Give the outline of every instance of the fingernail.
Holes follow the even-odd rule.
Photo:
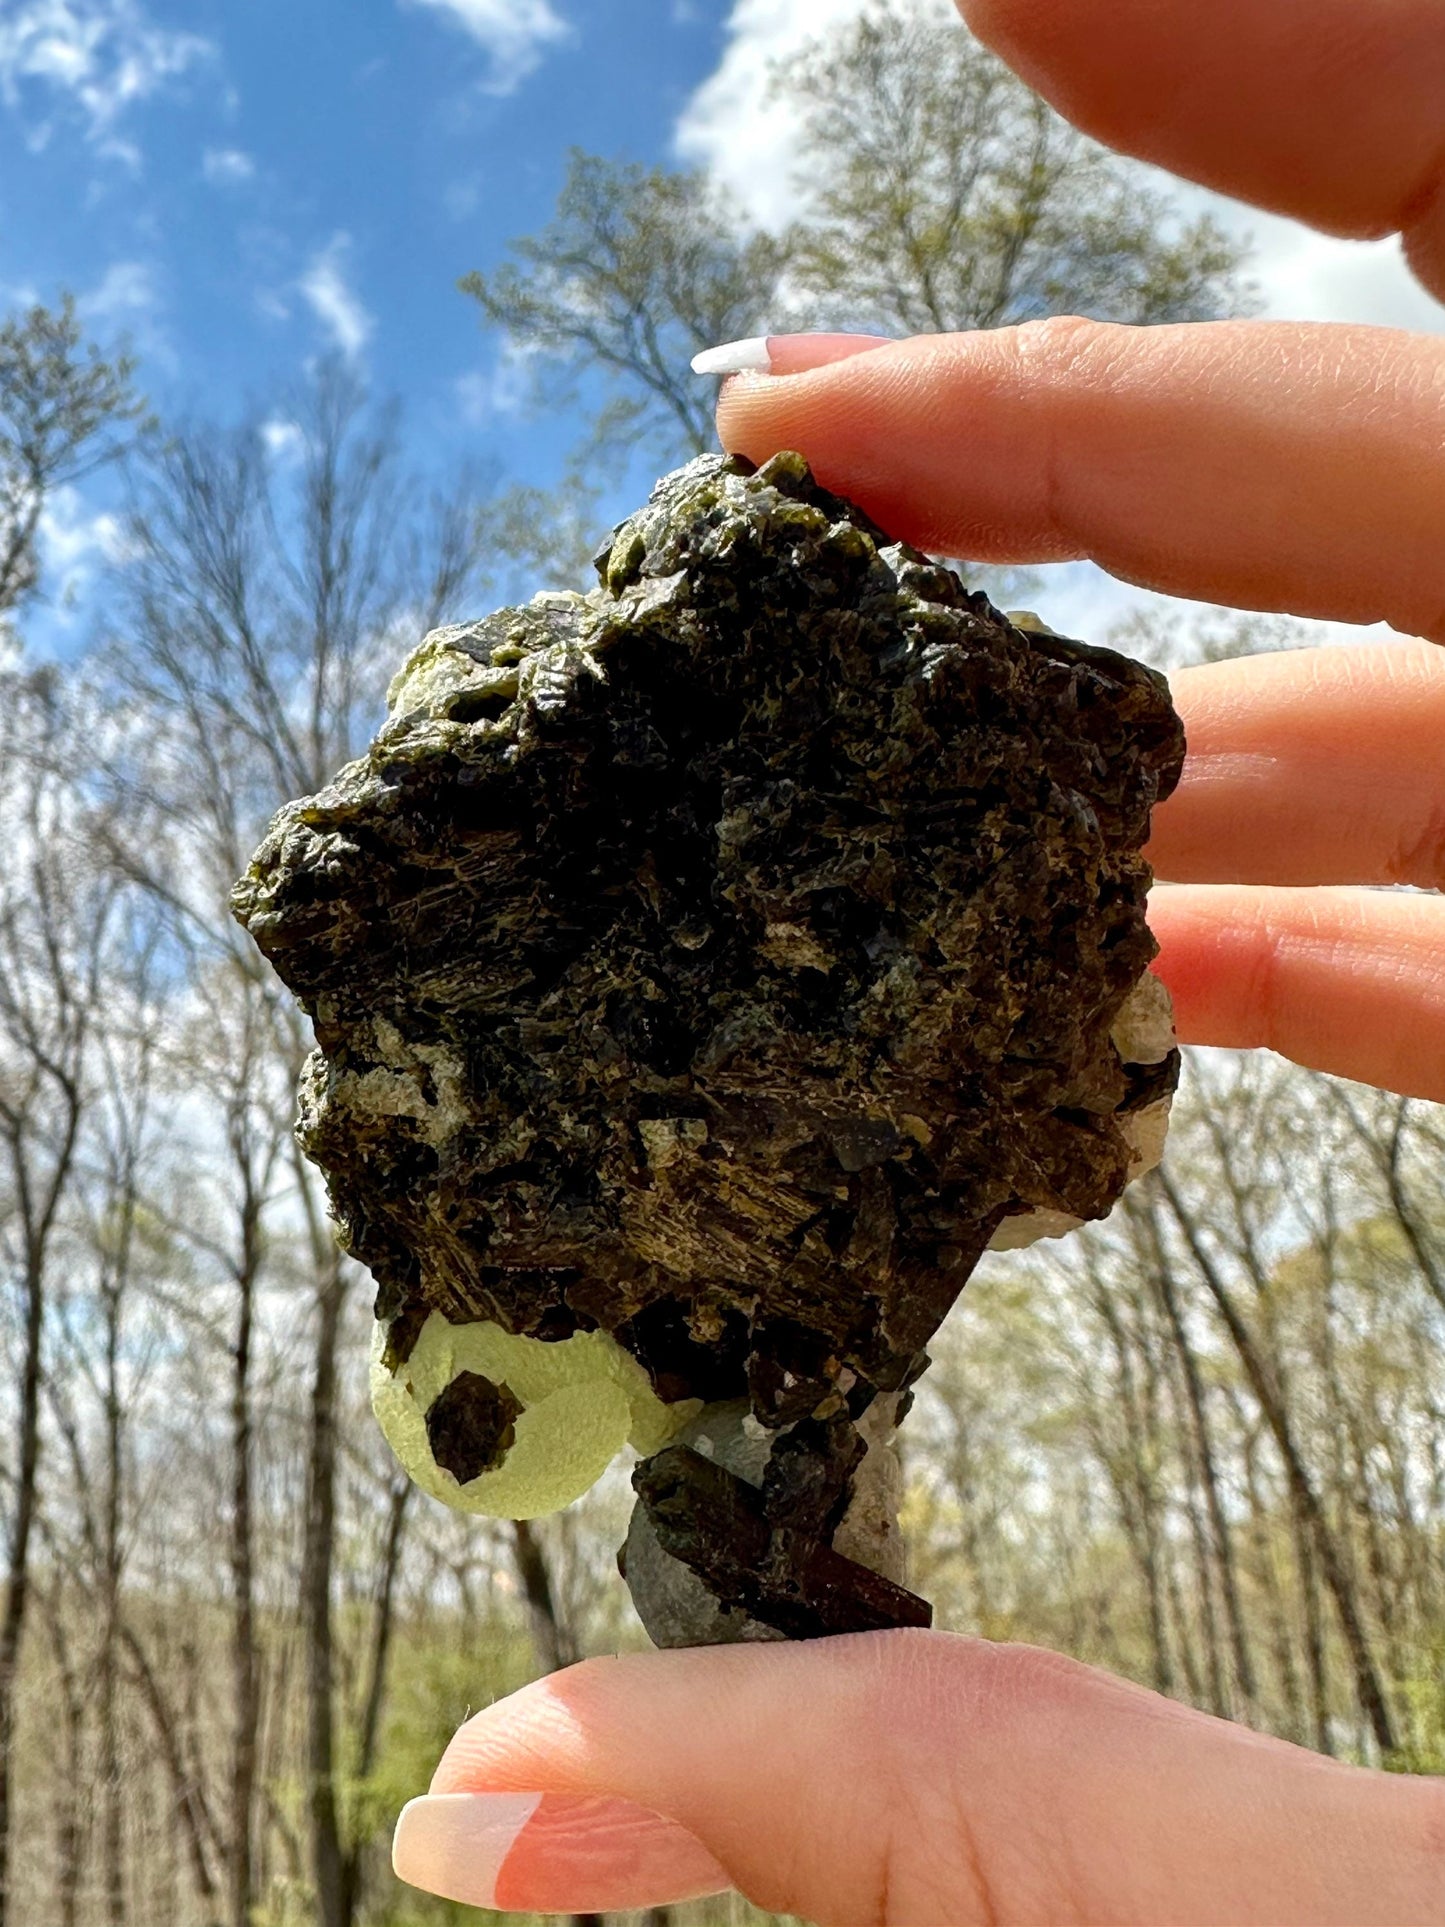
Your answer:
[[[445,1898],[486,1907],[496,1907],[497,1881],[506,1859],[542,1803],[540,1793],[427,1795],[410,1801],[400,1814],[393,1840],[393,1869],[401,1880]]]
[[[399,1817],[393,1844],[393,1867],[399,1879],[440,1897],[473,1906],[520,1912],[618,1912],[678,1902],[727,1890],[731,1883],[724,1869],[693,1834],[666,1817],[631,1802],[610,1797],[524,1793],[455,1793],[423,1796],[408,1803]]]
[[[724,344],[699,353],[692,358],[691,370],[698,375],[726,375],[744,372],[771,372],[769,337],[756,337]]]
[[[860,334],[802,334],[753,337],[704,351],[693,358],[691,368],[700,375],[729,375],[752,372],[777,375],[801,372],[889,344],[889,337]]]

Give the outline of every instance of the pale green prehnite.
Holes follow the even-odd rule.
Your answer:
[[[420,1488],[454,1509],[503,1518],[537,1518],[563,1508],[588,1490],[627,1443],[647,1457],[660,1449],[702,1408],[699,1399],[667,1404],[658,1398],[640,1364],[603,1331],[581,1332],[556,1342],[514,1335],[489,1321],[455,1325],[433,1310],[406,1360],[392,1372],[384,1362],[387,1326],[375,1325],[371,1375],[372,1405],[383,1432],[404,1469]],[[447,1384],[465,1370],[506,1386],[523,1407],[515,1422],[515,1438],[502,1463],[463,1484],[434,1460],[425,1415]]]

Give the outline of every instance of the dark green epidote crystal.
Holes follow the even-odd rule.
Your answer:
[[[888,537],[785,454],[756,472],[737,459],[702,457],[667,478],[604,548],[590,595],[554,595],[437,634],[394,691],[394,709],[367,756],[277,818],[236,896],[237,912],[314,1020],[319,1050],[303,1088],[302,1142],[324,1170],[345,1244],[377,1277],[377,1310],[400,1357],[427,1308],[549,1340],[601,1326],[637,1357],[664,1400],[747,1398],[760,1423],[791,1442],[768,1491],[726,1495],[697,1453],[672,1446],[638,1476],[660,1538],[722,1598],[748,1560],[719,1542],[745,1526],[789,1601],[774,1610],[756,1584],[732,1600],[791,1635],[889,1621],[870,1573],[850,1623],[847,1583],[830,1570],[825,1614],[800,1607],[848,1491],[860,1413],[922,1370],[925,1346],[1001,1223],[1024,1212],[1104,1216],[1131,1172],[1130,1121],[1173,1089],[1178,1053],[1126,1063],[1110,1032],[1156,950],[1145,923],[1149,811],[1178,780],[1183,734],[1160,676],[1111,652],[1017,628],[946,569]]]

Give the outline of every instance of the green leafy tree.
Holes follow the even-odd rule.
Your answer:
[[[514,259],[489,274],[471,272],[460,284],[517,349],[538,355],[550,400],[559,401],[585,377],[599,378],[604,392],[593,428],[596,442],[614,446],[640,442],[692,453],[711,445],[710,400],[688,371],[693,353],[758,326],[784,271],[786,248],[770,235],[745,233],[738,216],[699,174],[610,161],[574,150],[554,217],[538,234],[514,242]]]
[[[1238,278],[1243,250],[1207,217],[1180,222],[1170,196],[1150,185],[1144,170],[1081,136],[952,19],[878,4],[837,40],[820,41],[774,78],[778,104],[801,118],[804,213],[789,237],[793,278],[817,315],[837,324],[901,334],[995,327],[1068,311],[1134,324],[1195,320],[1239,310],[1249,299]]]
[[[1065,311],[1136,323],[1196,319],[1244,310],[1251,299],[1239,276],[1243,250],[1207,218],[1186,223],[1144,170],[1080,136],[949,18],[902,10],[884,0],[838,37],[817,43],[774,75],[775,106],[799,126],[799,217],[781,234],[753,231],[703,174],[614,162],[574,150],[554,218],[538,232],[514,242],[510,261],[460,282],[516,354],[534,358],[539,398],[550,404],[601,396],[579,458],[640,443],[669,461],[713,446],[712,393],[688,371],[695,351],[785,321],[903,333],[989,327]]]
[[[69,295],[52,309],[38,304],[0,323],[0,619],[13,610],[39,585],[38,535],[45,504],[58,487],[75,482],[119,456],[146,410],[133,385],[135,362],[125,353],[109,357],[85,337]]]

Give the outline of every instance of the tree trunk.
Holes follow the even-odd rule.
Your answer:
[[[47,1600],[46,1620],[55,1657],[63,1715],[64,1749],[56,1821],[56,1896],[59,1927],[77,1927],[84,1846],[82,1803],[86,1778],[83,1752],[84,1706],[64,1624],[64,1599],[59,1589]]]
[[[219,1847],[218,1828],[206,1801],[199,1771],[189,1764],[178,1721],[134,1628],[122,1622],[118,1630],[120,1642],[130,1657],[138,1687],[151,1718],[186,1848],[203,1919],[211,1926],[219,1919],[218,1884],[212,1869],[212,1857]]]
[[[1177,1293],[1162,1242],[1153,1200],[1146,1206],[1154,1264],[1152,1270],[1155,1289],[1166,1318],[1187,1393],[1197,1461],[1204,1490],[1214,1552],[1224,1604],[1237,1683],[1245,1702],[1252,1707],[1258,1699],[1257,1679],[1241,1602],[1232,1539],[1224,1510],[1213,1439],[1199,1366],[1185,1327]]]
[[[118,1591],[117,1576],[111,1563],[112,1549],[108,1544],[102,1636],[99,1660],[99,1769],[107,1927],[125,1927],[126,1904],[124,1836],[125,1776],[120,1739],[120,1711],[117,1692],[117,1635]]]
[[[1095,1447],[1113,1486],[1124,1531],[1144,1581],[1152,1652],[1152,1680],[1156,1691],[1172,1696],[1176,1682],[1168,1629],[1163,1567],[1169,1555],[1162,1542],[1153,1450],[1146,1413],[1150,1401],[1139,1397],[1130,1354],[1130,1339],[1116,1310],[1108,1283],[1099,1274],[1091,1258],[1087,1261],[1093,1304],[1108,1333],[1114,1353],[1118,1404],[1124,1415],[1128,1448],[1125,1467],[1119,1467],[1101,1432]]]
[[[394,1623],[394,1596],[411,1497],[415,1489],[409,1477],[397,1478],[390,1492],[387,1527],[373,1631],[372,1646],[360,1739],[358,1769],[360,1776],[366,1777],[373,1767],[385,1690],[387,1662]]]
[[[1397,1749],[1394,1727],[1347,1570],[1296,1442],[1274,1380],[1206,1247],[1170,1180],[1160,1172],[1160,1184],[1201,1275],[1219,1309],[1284,1464],[1294,1503],[1307,1529],[1323,1578],[1332,1596],[1353,1668],[1360,1705],[1382,1755],[1393,1755]]]
[[[1296,1524],[1296,1539],[1306,1658],[1310,1687],[1314,1747],[1323,1754],[1333,1755],[1336,1749],[1330,1727],[1327,1661],[1313,1538],[1307,1517],[1298,1504],[1298,1495],[1291,1490],[1291,1508]]]
[[[1181,1667],[1184,1673],[1189,1700],[1193,1705],[1203,1706],[1205,1697],[1204,1683],[1197,1662],[1190,1624],[1182,1601],[1174,1560],[1167,1559],[1164,1568],[1166,1591],[1177,1633],[1177,1648]]]
[[[103,1542],[102,1640],[99,1656],[99,1713],[104,1851],[104,1879],[109,1927],[124,1927],[126,1908],[124,1841],[124,1770],[121,1756],[118,1695],[118,1635],[123,1554],[121,1540],[122,1481],[122,1403],[119,1376],[122,1333],[122,1308],[128,1236],[134,1194],[130,1190],[123,1205],[125,1227],[114,1271],[102,1286],[105,1320],[104,1408],[106,1437],[106,1479]]]
[[[317,1927],[351,1927],[335,1784],[333,1627],[331,1599],[335,1541],[336,1402],[336,1348],[349,1282],[340,1253],[320,1226],[323,1239],[317,1297],[317,1332],[309,1427],[307,1505],[301,1598],[306,1658],[308,1795]]]
[[[1208,1684],[1207,1708],[1218,1717],[1228,1717],[1230,1708],[1225,1686],[1216,1610],[1213,1562],[1199,1502],[1201,1473],[1186,1422],[1178,1411],[1176,1389],[1176,1423],[1179,1431],[1184,1475],[1183,1503],[1189,1526],[1198,1583],[1197,1598],[1204,1643],[1205,1665]]]
[[[545,1674],[572,1664],[579,1656],[569,1631],[559,1614],[545,1550],[531,1522],[520,1520],[513,1522],[513,1544],[515,1561],[528,1606],[539,1670]]]
[[[252,1433],[250,1381],[255,1280],[259,1262],[260,1207],[248,1183],[242,1204],[240,1261],[236,1271],[238,1298],[235,1344],[232,1356],[231,1416],[232,1494],[229,1546],[233,1608],[232,1647],[233,1726],[231,1760],[231,1814],[228,1881],[231,1927],[250,1927],[253,1902],[253,1824],[259,1712],[254,1601],[252,1497],[251,1490]]]
[[[394,1597],[410,1499],[414,1488],[410,1479],[402,1476],[391,1487],[380,1580],[373,1624],[367,1688],[364,1700],[357,1765],[358,1778],[365,1780],[374,1765],[387,1677],[387,1665],[394,1621]],[[361,1898],[361,1841],[353,1841],[345,1854],[343,1874],[344,1904],[347,1917],[354,1916]]]
[[[23,1361],[21,1370],[18,1453],[15,1480],[15,1508],[7,1570],[4,1612],[0,1622],[0,1927],[5,1927],[10,1917],[10,1851],[12,1824],[12,1773],[19,1676],[19,1661],[29,1597],[31,1539],[34,1527],[39,1459],[39,1421],[45,1305],[42,1250],[32,1241],[27,1251],[24,1281],[25,1323]]]
[[[1255,1578],[1266,1596],[1267,1606],[1263,1615],[1290,1725],[1285,1737],[1306,1745],[1306,1719],[1287,1601],[1281,1581],[1271,1529],[1273,1514],[1260,1487],[1257,1465],[1258,1431],[1244,1415],[1239,1397],[1231,1388],[1230,1397],[1239,1431],[1242,1473],[1250,1508],[1248,1543],[1252,1549]]]

